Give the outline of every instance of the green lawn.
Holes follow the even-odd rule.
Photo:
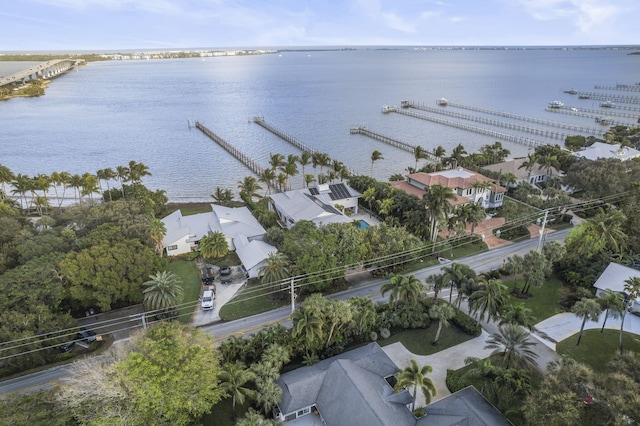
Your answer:
[[[220,311],[220,316],[222,320],[228,321],[249,316],[281,307],[290,303],[289,299],[274,298],[266,294],[270,291],[268,287],[262,286],[258,280],[250,280],[246,286],[229,302],[224,305]]]
[[[382,347],[397,342],[402,342],[408,350],[417,355],[430,355],[453,346],[464,342],[474,337],[462,332],[455,324],[448,327],[443,327],[440,336],[438,344],[434,346],[432,342],[437,331],[438,323],[433,323],[428,329],[412,329],[395,332],[387,339],[379,339],[378,342]]]
[[[591,367],[596,372],[604,372],[604,368],[607,363],[615,354],[619,346],[619,331],[606,328],[602,334],[599,329],[585,330],[579,346],[576,345],[578,335],[574,335],[556,344],[556,351],[561,354],[572,358]],[[631,333],[623,332],[623,349],[633,351],[640,354],[640,336]]]
[[[198,300],[200,296],[201,286],[201,280],[196,263],[184,260],[170,261],[167,267],[168,270],[181,277],[184,293],[183,304],[190,302],[194,302]],[[194,310],[193,304],[189,304],[179,309],[179,321],[186,324],[189,321]]]
[[[559,302],[561,295],[562,283],[557,277],[553,276],[540,287],[533,287],[530,289],[531,297],[525,298],[519,298],[512,295],[509,298],[509,303],[514,304],[523,303],[528,308],[532,310],[532,314],[536,319],[535,323],[539,322],[556,314],[561,312]],[[510,277],[503,277],[502,280],[511,290],[514,284]],[[518,288],[522,289],[525,279],[519,278],[516,284]]]

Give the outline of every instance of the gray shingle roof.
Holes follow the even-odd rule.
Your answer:
[[[461,390],[452,394],[445,398],[431,404],[426,407],[427,415],[418,420],[416,426],[513,426],[511,422],[504,417],[498,410],[485,399],[483,395],[472,386],[469,386]]]

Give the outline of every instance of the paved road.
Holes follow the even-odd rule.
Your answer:
[[[280,323],[290,327],[291,307],[285,307],[229,322],[221,322],[200,328],[221,339],[234,335],[252,334],[270,324]],[[521,256],[536,248],[538,243],[537,238],[501,247],[455,261],[465,263],[478,272],[484,272],[501,267],[504,261],[510,256],[516,254]],[[73,364],[56,367],[13,379],[0,382],[0,394],[16,391],[34,391],[50,387],[58,381],[69,375]],[[380,287],[387,279],[364,279],[354,285],[348,290],[328,296],[328,297],[345,300],[353,296],[360,297],[371,297],[375,302],[387,300],[380,293]],[[413,272],[418,278],[422,279],[431,274],[439,272],[443,265],[437,265]],[[539,360],[541,365],[546,365],[548,359],[552,359],[555,352],[541,343],[537,351],[547,354]],[[563,230],[546,235],[546,241],[557,240],[564,240],[569,230]],[[483,324],[488,333],[494,333],[498,328],[490,323]],[[448,291],[442,291],[439,295],[443,298],[448,298]]]

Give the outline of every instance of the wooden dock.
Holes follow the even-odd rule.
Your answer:
[[[304,152],[308,152],[312,154],[318,151],[300,141],[296,138],[281,131],[265,122],[264,117],[260,116],[253,117],[253,122],[261,126],[271,132],[285,141],[295,146]]]
[[[605,132],[600,128],[581,126],[555,121],[547,120],[535,117],[525,116],[513,113],[457,103],[453,102],[448,102],[448,106],[456,108],[478,112],[485,114],[499,116],[543,125],[597,136],[603,136]],[[402,108],[412,108],[462,119],[471,120],[470,116],[466,114],[461,114],[447,109],[430,107],[410,101],[402,101]],[[503,125],[494,123],[505,123],[495,120],[485,119],[478,121],[480,123],[493,125],[499,127],[507,127]],[[529,133],[541,134],[538,129],[534,129],[524,126],[518,130]]]
[[[235,158],[243,164],[257,176],[262,176],[265,169],[257,164],[256,162],[209,129],[198,121],[194,121],[194,126],[228,152]],[[270,182],[271,187],[281,191],[283,190],[279,184],[275,181]]]
[[[640,84],[617,84],[614,86],[595,85],[594,88],[598,90],[621,91],[636,92],[640,92]]]
[[[590,99],[600,101],[608,101],[616,103],[620,103],[640,105],[640,97],[627,95],[614,95],[606,94],[591,92],[578,92],[578,96],[586,97],[584,99]]]
[[[548,112],[576,116],[594,119],[595,122],[601,122],[597,121],[603,117],[611,118],[609,126],[631,126],[632,124],[627,123],[619,121],[613,119],[615,113],[607,111],[597,110],[580,109],[576,109],[575,111],[570,108],[565,107],[559,108],[551,108],[547,107],[544,111]],[[603,130],[603,134],[607,132],[607,130]]]
[[[535,147],[536,146],[545,145],[548,143],[527,137],[512,135],[476,126],[470,124],[417,113],[406,109],[402,109],[394,107],[388,107],[382,112],[389,113],[394,112],[400,114],[444,125],[493,137],[503,141],[526,145]]]
[[[350,129],[350,134],[356,134],[366,136],[373,139],[401,149],[408,152],[413,154],[415,151],[415,146],[404,142],[397,139],[374,132],[370,130],[364,126],[358,126]],[[431,155],[435,155],[431,152],[427,151]]]

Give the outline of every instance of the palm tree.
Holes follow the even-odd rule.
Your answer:
[[[493,349],[492,355],[500,355],[502,358],[502,366],[507,369],[515,367],[531,370],[536,364],[535,359],[539,356],[531,348],[535,343],[529,340],[529,334],[522,326],[513,324],[508,324],[498,327],[499,332],[493,333],[487,341],[484,349]]]
[[[386,283],[381,286],[381,292],[383,296],[390,291],[389,302],[390,305],[394,305],[399,302],[404,302],[412,305],[416,304],[423,289],[423,283],[414,275],[405,276],[399,274],[392,277],[389,282]]]
[[[311,156],[312,158],[312,153],[307,151],[303,151],[300,156],[299,159],[299,163],[301,167],[301,173],[304,177],[305,173],[305,167],[310,164]]]
[[[247,199],[251,200],[255,197],[259,197],[258,191],[262,188],[258,183],[255,177],[251,176],[246,176],[242,181],[238,182],[238,187],[240,190],[240,196]]]
[[[607,289],[607,291],[600,295],[600,296],[597,300],[600,305],[602,310],[605,311],[605,315],[602,327],[601,328],[601,333],[603,332],[609,315],[614,319],[618,318],[620,309],[618,307],[621,303],[622,296],[619,294]]]
[[[415,161],[415,165],[414,170],[417,171],[418,169],[418,161],[421,159],[428,159],[429,157],[428,153],[424,148],[419,145],[418,145],[414,147],[414,149],[413,153]]]
[[[271,251],[266,259],[266,264],[260,268],[258,276],[263,284],[269,284],[282,281],[291,276],[291,263],[285,254],[275,251]]]
[[[478,318],[483,321],[486,314],[489,319],[496,319],[507,299],[507,288],[500,280],[490,279],[476,291],[473,294],[469,299],[469,302],[475,315],[479,312]]]
[[[531,176],[533,169],[538,161],[538,158],[535,153],[529,153],[526,160],[520,165],[518,169],[520,169],[524,168],[527,173],[527,179],[529,180]]]
[[[132,159],[129,163],[128,172],[129,181],[130,181],[133,188],[136,184],[140,184],[143,177],[153,175],[149,171],[149,167],[142,163],[138,163]]]
[[[537,163],[544,169],[548,181],[552,176],[551,170],[554,169],[558,170],[560,168],[560,164],[558,160],[557,156],[549,153],[539,156],[537,159]]]
[[[430,241],[435,242],[437,237],[438,227],[438,222],[447,216],[451,209],[450,201],[457,199],[452,188],[436,184],[429,187],[423,197],[424,204],[430,219]]]
[[[262,170],[262,171],[259,175],[259,181],[265,183],[267,187],[266,191],[265,196],[271,193],[271,187],[273,182],[276,178],[276,175],[274,170],[270,168],[267,168]]]
[[[305,174],[304,177],[304,182],[306,187],[308,188],[310,184],[311,184],[317,180],[313,174]]]
[[[243,362],[237,360],[233,363],[226,363],[223,367],[220,376],[221,381],[220,386],[223,391],[232,396],[232,409],[233,417],[236,418],[236,403],[244,404],[245,397],[253,398],[256,392],[245,385],[250,381],[255,379],[255,374],[252,370],[247,368]]]
[[[513,277],[513,288],[512,292],[515,293],[515,289],[517,281],[517,276],[523,272],[524,268],[524,261],[522,257],[516,254],[509,257],[504,265],[506,272]]]
[[[96,175],[100,182],[104,180],[106,184],[107,188],[107,192],[108,192],[110,197],[110,201],[112,201],[112,195],[110,191],[110,188],[109,181],[115,178],[116,177],[116,173],[110,168],[104,168],[106,169],[101,169],[96,172]],[[100,188],[102,192],[102,187],[100,183]]]
[[[449,300],[449,304],[452,305],[452,296],[454,288],[459,291],[465,281],[476,280],[476,273],[468,265],[454,262],[449,266],[443,267],[442,270],[444,274],[443,281],[449,284],[450,289]]]
[[[24,209],[27,202],[26,193],[30,191],[32,184],[31,178],[27,175],[19,174],[15,176],[15,179],[11,183],[13,188],[11,192],[19,196],[20,204],[21,208]],[[22,203],[24,198],[24,204]]]
[[[534,329],[535,319],[530,308],[525,307],[524,303],[518,303],[514,304],[507,304],[503,306],[500,312],[500,325],[509,324],[515,324],[526,328],[531,331]]]
[[[85,196],[88,195],[90,200],[92,199],[92,194],[98,191],[98,180],[96,176],[86,172],[81,176],[82,181],[81,190],[81,195]]]
[[[125,183],[129,178],[129,176],[130,172],[128,168],[124,166],[117,166],[115,171],[117,179],[119,180],[121,187],[122,198],[124,199],[125,197]]]
[[[143,304],[151,311],[160,310],[166,311],[181,303],[183,299],[184,291],[181,278],[177,275],[168,271],[163,271],[148,277],[152,279],[143,283],[146,288],[143,291]]]
[[[395,389],[396,392],[406,387],[413,387],[412,396],[413,399],[411,411],[415,409],[416,398],[418,388],[420,388],[425,398],[426,405],[431,402],[432,397],[436,395],[436,389],[431,379],[425,376],[433,371],[432,367],[429,365],[424,365],[421,369],[415,359],[410,359],[411,365],[402,370],[399,374]]]
[[[228,243],[225,236],[222,232],[216,231],[210,231],[207,236],[202,237],[199,242],[199,248],[201,255],[205,258],[220,258],[225,256],[228,252]]]
[[[438,321],[438,328],[434,339],[432,343],[433,345],[437,345],[443,325],[447,327],[449,326],[449,320],[455,316],[455,308],[448,304],[436,303],[430,308],[429,313],[430,318]]]
[[[309,348],[314,352],[322,344],[323,338],[323,320],[320,313],[311,309],[302,307],[301,309],[294,311],[291,316],[293,323],[293,337],[300,339],[304,346],[307,356],[309,356]]]
[[[572,311],[574,314],[582,319],[581,327],[576,345],[577,347],[580,342],[587,319],[593,321],[598,321],[599,317],[601,313],[601,307],[595,299],[589,298],[584,298],[577,302],[576,302],[572,309]]]
[[[167,232],[165,224],[159,219],[150,216],[147,226],[147,230],[151,238],[155,244],[155,250],[158,255],[162,255],[163,249],[163,240]]]
[[[458,144],[452,151],[451,155],[449,159],[450,164],[455,168],[459,166],[463,166],[464,160],[464,156],[468,154],[462,144]]]
[[[374,150],[371,155],[371,171],[370,176],[372,176],[374,163],[377,161],[384,159],[382,154],[380,151],[376,150]]]
[[[640,296],[640,277],[635,277],[625,280],[624,289],[627,294],[621,305],[618,305],[622,319],[620,328],[619,347],[620,353],[624,352],[623,351],[623,342],[622,338],[624,325],[624,321],[627,311],[630,311],[634,304]]]
[[[229,188],[224,189],[218,186],[215,190],[213,195],[212,193],[211,196],[218,204],[225,205],[231,202],[233,198],[232,192]]]
[[[323,167],[327,167],[330,165],[331,161],[329,154],[325,153],[319,153],[317,156],[317,163],[320,167],[320,174],[322,174],[323,168]],[[313,158],[312,156],[312,160],[313,162]]]
[[[444,274],[429,274],[425,279],[425,284],[430,285],[431,283],[434,294],[434,300],[437,300],[439,292],[445,287],[447,283],[445,280]]]
[[[271,170],[275,173],[276,170],[285,164],[285,159],[283,155],[279,153],[275,153],[275,154],[270,153],[270,156],[269,163],[271,167]]]
[[[53,185],[54,191],[58,200],[58,207],[60,208],[64,199],[65,194],[67,186],[71,176],[69,172],[64,171],[62,172],[52,172],[50,176],[51,181]],[[62,188],[62,193],[59,197],[58,192],[58,188],[60,185]]]
[[[369,204],[369,215],[371,218],[372,209],[372,205],[373,203],[376,199],[376,191],[374,187],[368,187],[362,194],[362,199]]]
[[[0,183],[2,187],[2,192],[0,195],[0,199],[5,199],[7,196],[6,188],[6,184],[11,182],[15,179],[15,175],[7,166],[0,165]]]
[[[446,154],[446,151],[441,145],[437,146],[433,152],[434,157],[438,160],[438,163],[442,164],[442,160]]]
[[[611,250],[613,253],[621,256],[627,246],[628,236],[624,229],[624,225],[628,218],[619,210],[612,210],[606,213],[601,210],[597,215],[587,221],[581,226],[585,227],[585,234],[591,237],[596,241],[600,242],[603,248]]]

